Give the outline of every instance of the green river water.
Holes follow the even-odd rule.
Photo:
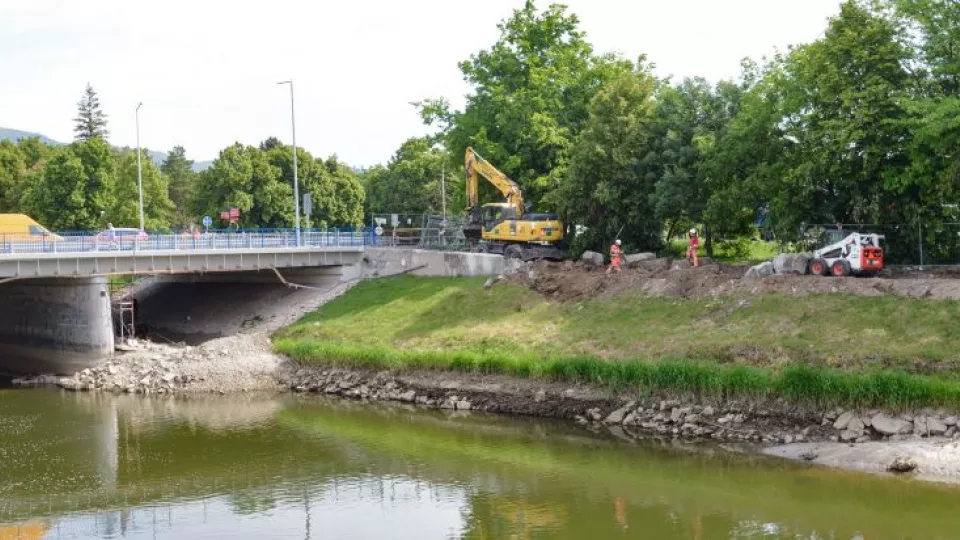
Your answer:
[[[960,539],[960,487],[834,471],[706,446],[684,446],[660,443],[636,444],[553,421],[419,410],[392,405],[325,400],[317,397],[244,395],[185,398],[77,394],[45,389],[25,390],[0,389],[0,540],[19,538],[352,538],[469,539],[536,538],[602,539],[607,538],[694,539],[769,538],[838,539]]]

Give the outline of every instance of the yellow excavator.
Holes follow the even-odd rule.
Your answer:
[[[483,158],[473,148],[467,148],[465,156],[467,207],[468,219],[463,233],[471,243],[474,251],[501,254],[506,257],[527,260],[547,259],[558,260],[567,258],[563,245],[564,225],[555,213],[528,213],[529,208],[525,205],[522,192],[517,184]],[[479,180],[481,176],[495,186],[505,198],[506,202],[479,204]]]

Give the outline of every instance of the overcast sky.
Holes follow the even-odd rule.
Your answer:
[[[255,144],[271,135],[290,141],[289,93],[275,82],[292,78],[296,83],[297,143],[316,155],[336,154],[351,165],[369,165],[386,160],[405,138],[428,132],[409,103],[426,97],[447,96],[458,106],[467,90],[456,63],[498,39],[497,23],[523,4],[523,0],[420,0],[314,1],[111,0],[0,0],[0,126],[39,132],[60,141],[71,141],[76,104],[88,80],[97,90],[109,119],[113,145],[135,145],[135,107],[141,100],[141,144],[163,152],[179,143],[192,159],[213,159],[219,150],[236,141]],[[839,0],[568,0],[569,9],[579,15],[583,30],[599,52],[616,51],[633,58],[644,52],[658,67],[658,75],[704,76],[712,80],[736,76],[743,56],[758,58],[790,45],[812,41],[822,35],[827,18],[838,12]]]

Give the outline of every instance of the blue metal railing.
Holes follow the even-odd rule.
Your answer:
[[[0,254],[71,253],[134,251],[230,250],[251,249],[297,248],[296,230],[290,229],[220,229],[174,232],[164,231],[140,233],[134,230],[116,229],[112,231],[59,231],[46,235],[16,234],[0,234]],[[372,229],[366,228],[345,227],[322,229],[301,229],[301,248],[330,247],[354,247],[377,244],[377,238]]]

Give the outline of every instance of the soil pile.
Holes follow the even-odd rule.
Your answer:
[[[746,266],[718,264],[710,261],[696,269],[683,260],[656,259],[638,263],[619,274],[606,275],[604,269],[573,261],[532,263],[509,277],[509,281],[531,288],[547,297],[561,302],[574,301],[586,298],[611,298],[630,292],[639,292],[652,295],[695,299],[730,294],[778,294],[797,295],[842,293],[866,296],[893,295],[914,298],[960,299],[960,280],[956,274],[940,272],[928,274],[913,270],[898,269],[882,277],[868,278],[849,277],[843,278],[813,276],[779,275],[755,278],[745,278]]]

